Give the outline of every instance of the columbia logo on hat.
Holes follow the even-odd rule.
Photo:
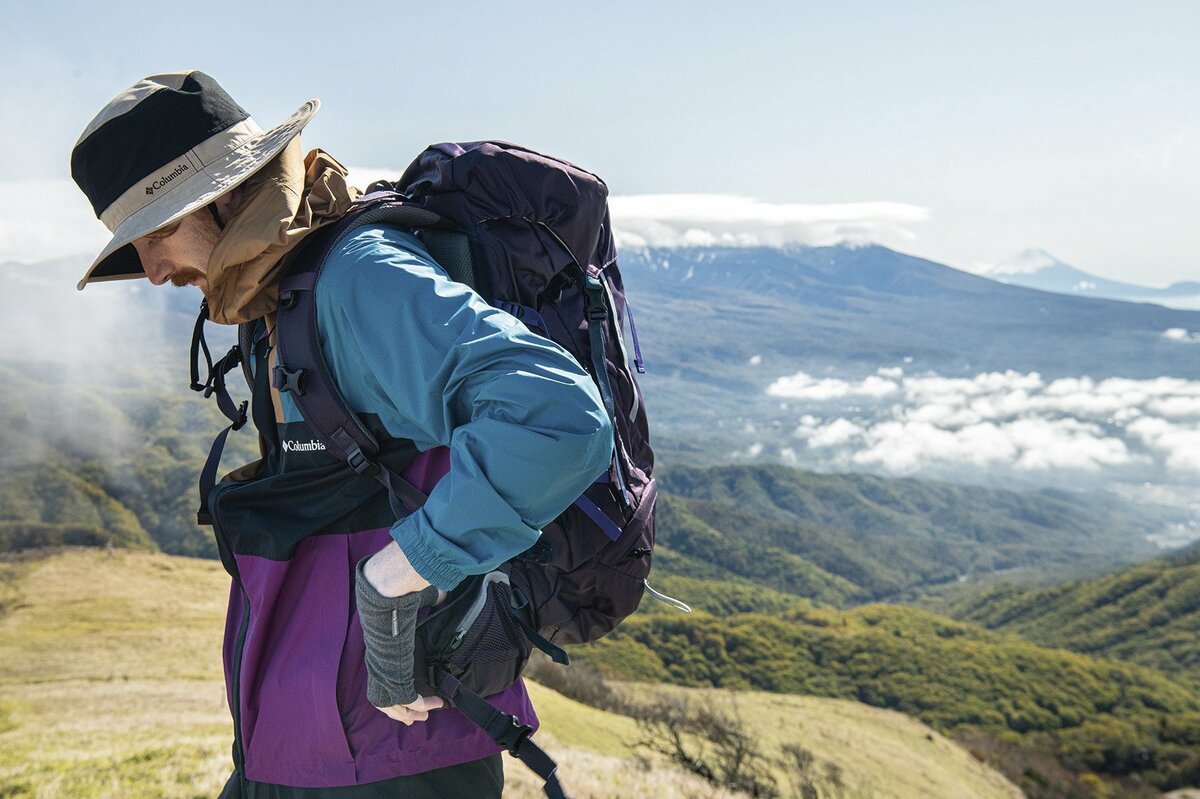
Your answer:
[[[171,172],[156,179],[146,187],[145,193],[152,196],[155,192],[164,188],[173,180],[189,170],[189,165],[185,163],[181,163]]]

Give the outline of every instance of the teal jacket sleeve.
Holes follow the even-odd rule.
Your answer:
[[[450,449],[450,471],[433,490],[423,508],[395,524],[392,534],[420,576],[448,591],[469,575],[488,571],[532,545],[545,525],[574,501],[610,465],[613,431],[593,381],[569,353],[553,342],[534,334],[511,315],[487,305],[474,291],[449,279],[412,235],[387,228],[369,228],[354,234],[332,254],[316,291],[319,337],[335,380],[353,410],[376,413],[391,435],[413,440],[421,451],[445,444]]]

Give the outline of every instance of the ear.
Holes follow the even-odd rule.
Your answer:
[[[240,198],[242,191],[242,187],[238,186],[213,201],[219,212],[228,212]]]
[[[239,185],[225,194],[217,198],[213,203],[220,218],[221,222],[221,228],[230,219],[242,195],[242,187]]]

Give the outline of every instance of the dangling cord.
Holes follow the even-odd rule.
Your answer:
[[[210,202],[207,207],[211,215],[219,230],[225,230],[225,223],[221,218],[217,206],[215,202]]]
[[[204,325],[209,317],[209,310],[207,298],[201,300],[200,310],[194,327],[190,350],[191,390],[199,392],[205,390],[210,382],[213,367],[213,363],[207,343],[204,336]],[[208,379],[205,383],[200,383],[199,356],[202,351],[205,360]]]

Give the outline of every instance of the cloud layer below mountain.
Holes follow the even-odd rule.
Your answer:
[[[1050,482],[1091,477],[1122,480],[1163,479],[1188,482],[1200,481],[1200,382],[1167,377],[1148,380],[1069,378],[1046,381],[1038,373],[991,372],[960,379],[929,373],[907,375],[902,368],[886,368],[859,379],[821,378],[802,372],[775,380],[766,391],[792,408],[799,401],[806,411],[778,453],[783,460],[846,470],[877,470],[892,474],[956,477],[998,473]]]
[[[619,245],[624,247],[745,246],[782,246],[792,244],[816,245],[876,243],[896,245],[915,239],[911,226],[929,220],[929,209],[913,205],[893,202],[867,202],[832,204],[771,203],[748,197],[712,194],[654,194],[610,197],[610,207]]]

